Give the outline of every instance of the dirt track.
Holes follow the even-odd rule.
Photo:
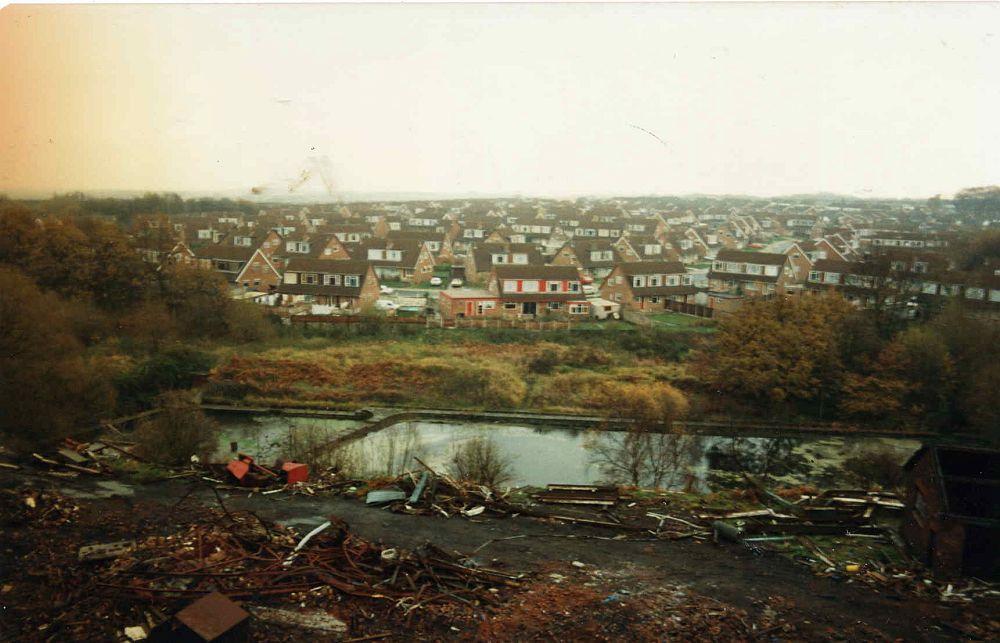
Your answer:
[[[615,535],[607,530],[547,523],[525,518],[475,520],[404,515],[368,507],[356,500],[340,497],[315,498],[284,493],[264,494],[222,493],[228,509],[250,509],[263,517],[303,529],[322,523],[330,514],[343,518],[362,538],[410,549],[429,541],[447,549],[470,553],[480,548],[477,558],[487,562],[495,560],[510,570],[527,571],[578,561],[621,580],[622,587],[663,584],[681,585],[752,613],[761,610],[762,601],[778,599],[796,617],[829,632],[855,630],[859,625],[871,627],[888,637],[912,640],[957,640],[957,633],[945,624],[962,619],[962,609],[923,600],[890,596],[856,584],[817,577],[792,562],[775,557],[760,557],[740,547],[688,541],[629,541],[605,539]],[[53,484],[51,479],[36,478],[38,484],[92,497],[92,491],[116,504],[162,504],[166,518],[171,509],[191,488],[191,482],[180,481],[127,488],[111,484],[99,489],[91,482]],[[217,503],[208,487],[199,484],[186,502]],[[183,504],[173,511],[183,512]]]

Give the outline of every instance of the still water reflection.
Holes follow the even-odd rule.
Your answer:
[[[901,463],[920,445],[916,441],[879,438],[736,438],[695,435],[632,435],[624,433],[494,424],[418,422],[400,424],[365,437],[332,452],[316,447],[357,425],[353,421],[266,417],[225,419],[220,452],[228,451],[229,440],[240,440],[240,450],[253,453],[266,460],[281,457],[308,460],[322,466],[335,467],[352,476],[362,478],[395,474],[419,468],[416,457],[439,471],[455,472],[455,457],[463,451],[463,446],[478,441],[489,447],[488,452],[502,463],[506,486],[543,486],[549,483],[587,484],[614,483],[678,489],[710,490],[735,471],[768,474],[790,484],[811,483],[825,485],[848,483],[838,465],[847,458],[875,450],[889,450]]]

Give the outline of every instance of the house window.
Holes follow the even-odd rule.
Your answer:
[[[324,255],[331,255],[332,253],[332,249],[328,247],[324,249]]]
[[[329,286],[338,286],[340,283],[340,275],[324,275],[324,283]]]
[[[512,255],[512,263],[524,265],[528,263],[528,258],[526,254],[521,253],[517,253]]]
[[[649,303],[653,304],[657,304],[660,303],[660,298],[657,296],[651,296],[649,299]]]
[[[423,265],[421,268],[421,272],[424,273],[428,273],[432,272],[432,266],[428,265]]]
[[[559,302],[549,302],[547,307],[551,310],[559,310],[561,307],[561,303]]]
[[[385,255],[386,259],[392,261],[400,261],[402,256],[400,250],[386,250]]]
[[[821,282],[821,273],[818,271],[810,271],[809,276],[809,281],[816,282]]]
[[[985,289],[977,287],[968,287],[965,293],[965,297],[968,299],[982,300],[985,295]]]
[[[317,281],[317,275],[315,274],[306,274],[305,276],[304,274],[306,284],[315,284]]]
[[[522,291],[528,293],[535,293],[539,292],[539,281],[533,280],[524,280],[522,283]]]
[[[569,308],[570,314],[587,314],[587,306],[583,304],[572,304]]]
[[[651,287],[656,287],[660,286],[660,278],[657,274],[657,276],[652,276],[648,277],[648,285]]]
[[[580,286],[579,282],[573,281],[569,283],[569,288],[570,292],[579,292],[580,288]]]
[[[551,292],[557,292],[560,290],[560,286],[559,282],[548,282],[548,291]]]
[[[497,264],[502,264],[506,263],[506,255],[502,254],[493,254],[492,257],[492,263],[496,265]]]
[[[778,276],[779,272],[779,266],[773,265],[765,266],[765,275],[770,276]]]
[[[503,283],[503,290],[507,292],[514,292],[517,288],[517,284],[515,280],[505,280]]]
[[[834,284],[839,283],[840,273],[826,272],[825,271],[823,279],[824,283],[830,283]]]
[[[344,285],[348,287],[359,287],[360,277],[356,275],[345,275],[344,278]]]
[[[517,308],[517,304],[512,302],[506,302],[508,303],[504,303],[504,309],[509,310],[514,310]]]

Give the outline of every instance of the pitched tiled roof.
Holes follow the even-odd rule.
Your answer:
[[[297,257],[293,257],[288,260],[285,270],[293,272],[312,272],[332,274],[365,275],[370,265],[368,261],[354,260],[334,260]]]
[[[373,265],[384,266],[415,267],[423,241],[415,239],[368,239],[353,247],[347,246],[353,259],[367,261]],[[401,251],[401,260],[397,261],[382,259],[368,259],[368,249],[389,249]]]
[[[770,265],[783,265],[787,260],[787,255],[776,253],[752,252],[726,249],[721,249],[716,256],[716,261],[721,261],[737,263],[748,263]]]
[[[520,265],[506,265],[504,266],[493,266],[493,270],[499,279],[541,279],[557,281],[562,280],[579,280],[579,272],[575,266],[542,266]]]
[[[248,261],[257,249],[254,247],[238,246],[231,244],[213,244],[200,247],[194,250],[195,256],[201,259],[214,259],[230,261]]]
[[[540,252],[534,244],[502,243],[480,243],[472,250],[473,258],[478,271],[487,271],[492,264],[492,254],[527,254],[528,265],[542,265],[544,260]]]
[[[626,262],[618,264],[623,274],[628,276],[650,274],[682,274],[687,272],[684,264],[678,261],[646,261],[642,262]]]

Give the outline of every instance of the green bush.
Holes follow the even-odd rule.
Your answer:
[[[115,383],[118,391],[121,409],[125,412],[133,411],[150,406],[156,396],[167,390],[190,388],[193,384],[197,375],[207,372],[214,366],[215,358],[210,354],[187,347],[175,347],[154,355],[118,377]]]

